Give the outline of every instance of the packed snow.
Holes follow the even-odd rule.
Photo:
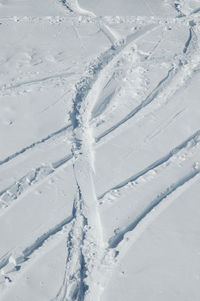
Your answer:
[[[200,185],[200,0],[100,0],[8,0],[0,0],[0,26],[1,36],[0,59],[0,271],[0,301],[184,301],[200,301],[200,205],[199,201]]]

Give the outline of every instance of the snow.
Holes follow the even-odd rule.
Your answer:
[[[106,15],[129,16],[166,16],[170,16],[175,15],[173,8],[173,1],[169,1],[149,0],[136,1],[126,0],[126,3],[122,0],[115,0],[108,1],[104,0],[100,1],[96,0],[79,0],[80,5],[92,11],[97,15],[106,16]]]
[[[199,102],[200,60],[200,44],[199,1],[183,0],[108,1],[85,0],[9,1],[0,0],[0,24],[1,36],[0,59],[0,278],[0,301],[48,301],[175,300],[199,300],[200,263],[199,222],[200,146],[200,106]]]

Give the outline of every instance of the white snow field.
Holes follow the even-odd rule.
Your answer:
[[[193,301],[200,301],[200,110],[200,1],[194,0],[42,0],[0,0],[0,231],[0,301]]]

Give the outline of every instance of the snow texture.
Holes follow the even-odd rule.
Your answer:
[[[200,278],[200,243],[198,238],[200,233],[199,205],[200,181],[200,106],[199,101],[200,85],[200,0],[145,0],[141,1],[53,0],[40,1],[26,0],[0,0],[0,28],[1,32],[0,65],[0,256],[0,301],[131,301],[200,300],[199,284]]]

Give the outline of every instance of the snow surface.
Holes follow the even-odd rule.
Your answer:
[[[200,205],[199,201],[200,189],[200,22],[200,1],[194,0],[114,0],[48,0],[44,1],[28,0],[0,0],[0,26],[1,36],[0,59],[0,271],[0,301],[149,301],[200,301]]]

